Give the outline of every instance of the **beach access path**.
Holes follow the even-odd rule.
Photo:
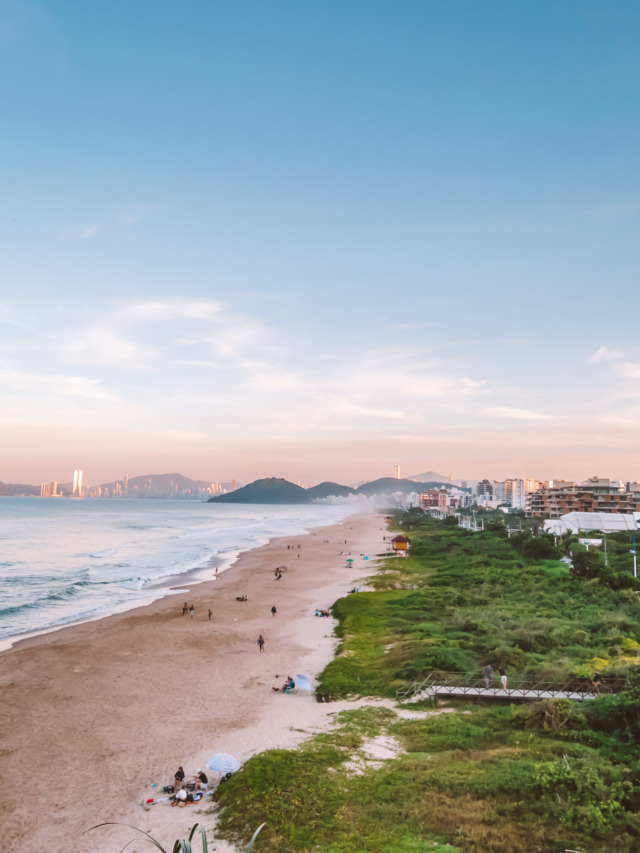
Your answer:
[[[137,834],[128,829],[105,827],[83,836],[82,831],[105,821],[125,822],[148,832],[169,847],[197,821],[208,828],[213,820],[198,813],[200,805],[177,809],[160,804],[144,808],[145,799],[158,796],[181,764],[189,779],[215,752],[228,752],[241,761],[264,749],[293,747],[312,732],[327,726],[329,716],[345,703],[317,704],[312,694],[298,692],[288,695],[272,692],[289,674],[304,673],[313,681],[334,655],[333,620],[313,616],[315,607],[326,608],[374,570],[373,556],[384,548],[385,523],[381,515],[362,513],[303,536],[281,538],[242,554],[232,568],[211,579],[141,608],[25,640],[0,655],[0,772],[6,791],[0,803],[3,849],[23,853],[66,853],[70,850],[99,853],[119,850]],[[194,617],[181,613],[184,601],[194,605]],[[235,849],[218,841],[212,847],[220,853]],[[289,569],[276,581],[274,569],[283,564]],[[262,655],[255,641],[260,633],[266,638]],[[355,561],[350,569],[342,566],[349,551]]]

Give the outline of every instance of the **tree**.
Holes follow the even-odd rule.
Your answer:
[[[542,559],[557,559],[558,555],[558,550],[554,545],[552,540],[546,537],[533,538],[524,545],[523,551],[526,557],[537,560]]]
[[[591,579],[597,576],[603,565],[602,558],[599,552],[592,549],[593,550],[578,552],[573,556],[571,570],[575,578],[583,580]]]

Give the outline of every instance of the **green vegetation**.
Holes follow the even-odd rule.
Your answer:
[[[196,823],[191,829],[186,839],[176,839],[171,848],[171,853],[196,853],[195,849],[192,842],[199,824]],[[127,826],[134,831],[142,834],[147,842],[161,851],[161,853],[170,853],[158,841],[142,830],[131,825],[108,822],[94,826],[84,832],[86,833],[103,826]],[[256,840],[264,825],[260,825],[253,834],[245,850],[245,853],[252,853]],[[201,853],[208,853],[209,847],[205,828],[201,828],[200,833]],[[134,842],[132,841],[127,846]]]
[[[372,581],[377,591],[345,597],[334,606],[340,640],[338,655],[322,675],[320,690],[335,694],[393,697],[396,690],[436,669],[481,675],[483,664],[505,665],[510,677],[588,682],[597,669],[609,685],[625,684],[627,689],[581,703],[553,699],[526,705],[481,706],[458,702],[442,713],[421,702],[423,719],[403,719],[386,708],[370,707],[337,716],[335,730],[316,737],[295,751],[274,750],[255,757],[218,791],[221,835],[245,839],[256,822],[266,822],[261,848],[287,853],[297,851],[412,853],[416,851],[561,851],[568,849],[592,853],[640,850],[640,605],[634,587],[612,587],[611,575],[597,559],[593,570],[576,572],[556,559],[568,544],[548,537],[532,537],[528,530],[510,534],[497,522],[478,534],[410,512],[398,516],[395,524],[412,538],[410,557],[387,559]],[[398,757],[377,762],[367,758],[370,743],[382,735],[398,744]]]

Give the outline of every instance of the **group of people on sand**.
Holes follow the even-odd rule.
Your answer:
[[[316,608],[314,615],[317,616],[325,618],[329,618],[331,616],[331,612],[330,610],[320,609]]]
[[[185,771],[180,765],[174,776],[173,789],[174,793],[172,799],[171,805],[176,806],[185,805],[189,803],[197,802],[207,790],[208,782],[208,778],[202,769],[198,769],[192,782],[185,783]]]
[[[186,601],[182,608],[182,614],[183,616],[189,613],[190,617],[193,618],[195,609],[193,604],[189,605]],[[208,608],[208,620],[211,620],[213,613],[212,608]]]

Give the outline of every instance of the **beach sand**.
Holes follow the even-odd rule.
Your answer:
[[[118,850],[137,833],[118,827],[103,827],[83,836],[82,831],[107,820],[127,823],[149,832],[168,848],[197,821],[210,828],[213,818],[198,815],[199,805],[178,809],[161,804],[144,808],[145,799],[160,795],[162,785],[169,784],[180,764],[190,778],[215,752],[228,752],[241,761],[268,748],[293,746],[313,731],[327,725],[329,716],[345,703],[317,704],[313,694],[298,692],[288,695],[271,692],[290,674],[305,673],[313,682],[334,653],[333,620],[313,617],[315,607],[326,608],[375,567],[363,557],[383,550],[384,521],[380,515],[360,514],[305,536],[282,538],[241,555],[235,565],[212,580],[192,586],[190,593],[166,597],[148,606],[23,641],[0,655],[0,771],[6,793],[0,803],[3,849],[23,853],[66,853],[70,850],[100,853]],[[129,850],[152,849],[140,834]],[[195,605],[194,617],[181,614],[184,600]],[[274,569],[281,564],[289,568],[280,581],[275,580]],[[341,567],[349,550],[355,561],[351,569]],[[260,654],[256,641],[260,633],[266,638],[264,652]],[[235,849],[222,842],[214,842],[218,853]],[[217,782],[218,774],[209,773],[210,781]],[[245,593],[248,602],[234,600]]]

